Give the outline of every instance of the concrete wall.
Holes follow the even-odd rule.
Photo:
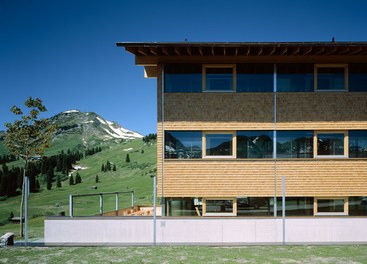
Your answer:
[[[282,219],[277,218],[168,218],[162,219],[158,218],[156,228],[156,240],[158,244],[237,244],[282,243]],[[63,218],[46,218],[45,223],[45,245],[80,244],[96,244],[100,245],[107,244],[153,244],[153,219],[149,217],[135,218],[131,217],[97,218]],[[286,219],[285,243],[367,243],[367,218],[342,217],[338,218],[294,218]]]

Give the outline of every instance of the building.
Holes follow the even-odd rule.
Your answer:
[[[270,243],[367,243],[367,42],[231,43],[184,43],[116,43],[135,56],[135,64],[144,66],[146,77],[157,77],[158,124],[158,194],[161,198],[164,217],[91,217],[45,218],[45,245],[76,244],[247,244]],[[285,217],[280,218],[282,203],[282,179],[285,179]]]
[[[281,209],[281,198],[282,194],[281,177],[285,175],[286,189],[286,216],[348,215],[367,215],[367,43],[351,42],[283,43],[184,43],[117,43],[135,56],[136,64],[145,66],[145,76],[157,78],[158,120],[158,192],[163,199],[163,207],[167,216],[276,216]]]

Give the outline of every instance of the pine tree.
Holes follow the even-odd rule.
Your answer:
[[[35,191],[38,191],[36,192],[40,191],[40,184],[38,178],[37,179],[35,185]]]
[[[54,174],[53,167],[50,166],[48,172],[47,171],[46,186],[47,190],[51,190],[52,186],[52,181],[54,177]]]
[[[101,169],[102,173],[103,172],[105,171],[105,167],[104,164],[102,164]]]
[[[71,174],[69,180],[69,185],[74,185],[74,179],[73,174]]]
[[[141,153],[142,154],[144,154],[144,150],[142,148]]]
[[[106,170],[111,171],[111,164],[108,160],[107,162],[106,166]]]
[[[96,175],[95,180],[96,183],[99,183],[99,177],[100,176]]]
[[[80,174],[77,172],[75,179],[75,184],[78,184],[82,182],[82,180]]]
[[[126,156],[126,162],[130,162],[130,158],[128,153]]]
[[[113,167],[113,171],[116,171],[116,165],[114,163]]]
[[[57,175],[56,183],[56,187],[59,188],[61,188],[62,187],[61,180],[59,175]]]

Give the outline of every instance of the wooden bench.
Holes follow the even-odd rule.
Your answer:
[[[9,232],[0,237],[0,247],[4,247],[10,245],[14,245],[14,233]]]

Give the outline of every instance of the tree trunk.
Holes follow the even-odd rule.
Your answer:
[[[20,237],[24,237],[23,219],[23,211],[25,195],[25,186],[27,165],[27,161],[26,159],[23,172],[23,176],[22,191],[21,199],[20,210]]]

